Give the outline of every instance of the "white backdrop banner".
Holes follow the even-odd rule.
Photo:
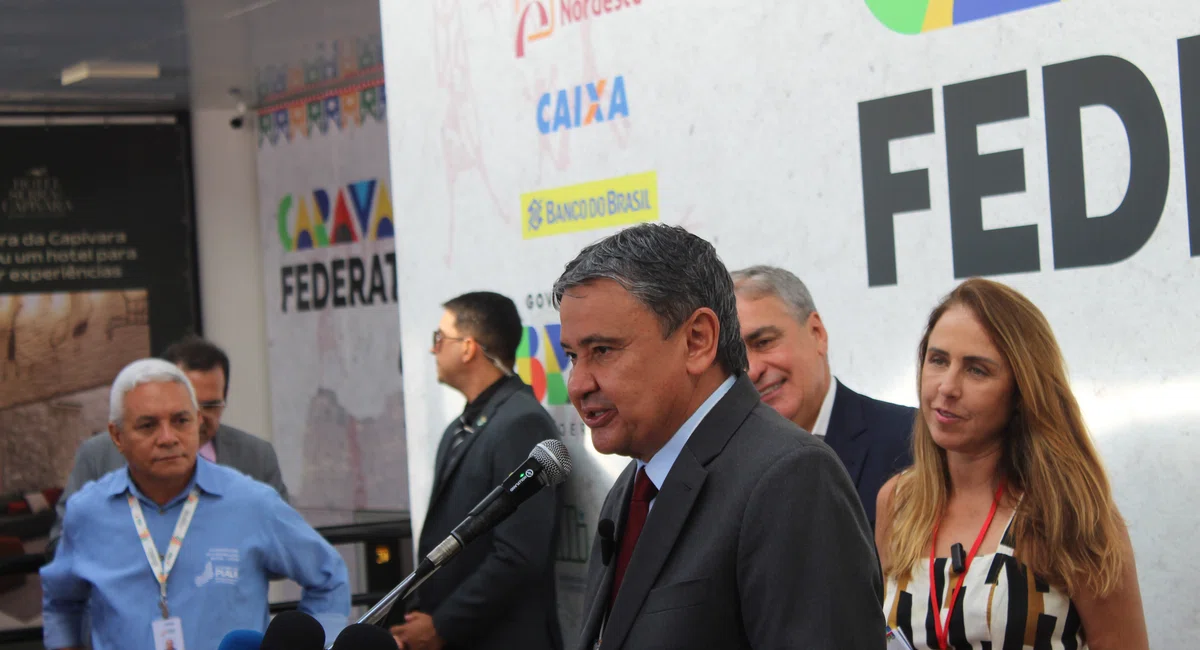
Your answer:
[[[561,426],[579,468],[571,482],[560,561],[562,618],[569,638],[578,627],[583,559],[590,549],[599,503],[624,460],[598,456],[566,399],[556,314],[545,292],[579,248],[632,222],[654,220],[682,225],[712,241],[731,270],[760,262],[786,266],[807,281],[829,330],[833,371],[852,388],[883,399],[915,405],[916,346],[929,309],[962,278],[983,274],[1011,284],[1043,308],[1063,345],[1075,390],[1109,471],[1134,542],[1153,648],[1184,647],[1200,634],[1200,603],[1190,593],[1200,581],[1200,559],[1187,542],[1200,536],[1200,519],[1191,503],[1199,492],[1200,348],[1192,332],[1200,284],[1200,15],[1190,1],[1080,0],[856,0],[756,3],[650,0],[437,0],[381,4],[390,95],[391,159],[396,204],[404,215],[397,251],[404,337],[411,490],[418,525],[428,498],[437,434],[462,403],[437,385],[426,334],[438,321],[441,301],[469,289],[496,289],[521,302],[528,335],[520,368]]]
[[[301,508],[345,513],[364,509],[405,510],[408,504],[404,420],[396,310],[398,298],[394,229],[382,87],[378,85],[342,90],[308,101],[279,105],[261,113],[258,163],[274,444],[295,504]]]

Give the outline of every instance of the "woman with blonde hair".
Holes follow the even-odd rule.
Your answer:
[[[889,628],[901,631],[916,648],[1149,650],[1132,546],[1069,384],[1062,354],[1045,317],[1027,298],[1003,284],[974,278],[959,285],[932,312],[919,347],[920,412],[913,433],[914,465],[885,484],[878,496],[876,542],[887,583],[884,606]]]

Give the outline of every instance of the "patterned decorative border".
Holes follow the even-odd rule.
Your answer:
[[[265,105],[296,98],[332,86],[362,80],[365,76],[383,73],[383,54],[381,33],[368,36],[317,43],[313,57],[302,60],[299,64],[287,64],[269,65],[256,70],[256,100],[258,105]]]
[[[383,78],[332,90],[305,98],[258,109],[258,146],[276,145],[282,140],[290,142],[297,137],[311,138],[315,130],[319,134],[327,134],[332,126],[340,130],[362,125],[365,120],[386,121],[386,94]]]

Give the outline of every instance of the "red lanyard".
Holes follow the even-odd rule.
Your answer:
[[[988,515],[964,563],[964,569],[959,577],[950,599],[945,623],[943,626],[939,605],[935,568],[937,553],[937,538],[940,522],[934,526],[930,561],[930,596],[935,626],[935,631],[938,641],[938,648],[948,649],[949,621],[972,561],[978,551],[995,515],[1005,488],[1005,480],[1002,479],[996,493]]]

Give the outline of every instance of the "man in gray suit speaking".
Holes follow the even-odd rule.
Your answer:
[[[170,345],[161,356],[184,371],[194,388],[199,406],[200,426],[200,455],[213,462],[233,468],[261,482],[271,485],[287,501],[288,495],[273,446],[268,442],[238,429],[220,423],[228,394],[230,367],[228,356],[216,345],[197,337],[189,337]],[[51,531],[47,548],[50,553],[59,538],[67,499],[85,484],[126,465],[126,461],[107,433],[93,436],[80,445],[66,486],[57,506],[57,519]]]
[[[634,458],[617,480],[603,505],[584,598],[584,622],[576,650],[632,650],[668,648],[881,650],[885,647],[880,575],[867,520],[850,478],[832,450],[761,402],[746,373],[748,356],[740,335],[732,279],[710,243],[677,227],[644,223],[584,248],[553,285],[561,318],[561,344],[572,364],[567,393],[589,429],[597,452]]]

